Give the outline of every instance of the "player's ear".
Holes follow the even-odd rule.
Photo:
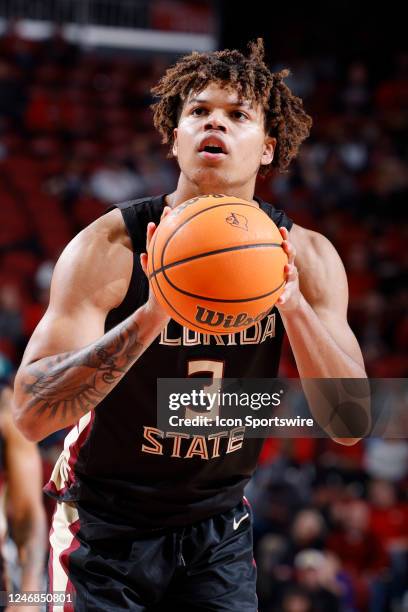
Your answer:
[[[263,150],[261,161],[261,165],[269,165],[272,161],[274,156],[274,152],[276,147],[276,138],[267,136],[264,141]]]
[[[177,136],[178,131],[177,128],[174,128],[173,133],[173,141],[172,152],[173,156],[177,158],[178,145]]]

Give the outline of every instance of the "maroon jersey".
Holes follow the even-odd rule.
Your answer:
[[[64,449],[46,491],[60,500],[76,502],[90,510],[93,514],[145,529],[186,525],[225,511],[236,505],[242,497],[244,487],[255,469],[263,440],[242,436],[231,430],[221,437],[182,435],[156,426],[156,392],[157,378],[184,378],[201,371],[211,372],[215,378],[273,378],[277,376],[284,329],[278,311],[274,308],[265,318],[246,330],[235,334],[215,336],[192,331],[171,320],[168,325],[117,385],[95,409],[83,417],[66,438]],[[164,196],[144,198],[119,205],[132,242],[134,253],[134,269],[127,294],[121,305],[110,312],[106,322],[106,331],[118,324],[147,301],[149,287],[139,261],[139,254],[145,251],[147,222],[158,223],[164,206]],[[258,198],[259,207],[280,227],[284,225],[289,231],[293,223],[283,212]]]

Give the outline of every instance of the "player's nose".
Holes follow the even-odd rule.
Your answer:
[[[223,132],[227,132],[226,122],[221,112],[217,110],[213,110],[207,117],[204,127],[205,130],[217,129]]]

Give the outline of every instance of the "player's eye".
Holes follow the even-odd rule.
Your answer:
[[[239,120],[243,120],[247,118],[247,116],[243,112],[238,110],[234,110],[231,114],[233,118]]]
[[[197,107],[193,109],[192,108],[191,114],[195,116],[199,116],[203,115],[206,111],[207,110],[203,107]]]

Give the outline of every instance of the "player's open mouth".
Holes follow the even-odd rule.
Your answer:
[[[201,158],[202,157],[205,159],[212,159],[210,160],[222,159],[225,157],[226,153],[224,153],[220,147],[216,147],[208,146],[198,152]]]
[[[208,136],[202,140],[198,153],[202,158],[210,160],[216,160],[223,159],[227,153],[226,146],[220,137],[214,136]]]

